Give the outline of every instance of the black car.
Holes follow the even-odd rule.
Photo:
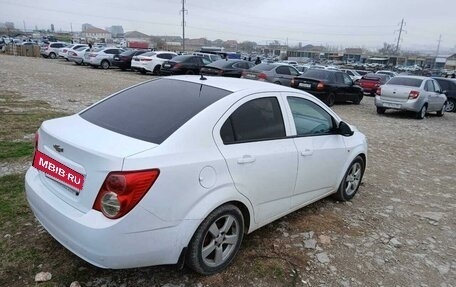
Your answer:
[[[445,108],[446,113],[447,112],[456,112],[456,105],[455,107],[456,101],[456,79],[447,78],[439,77],[433,77],[439,84],[441,88],[444,92],[447,97],[447,104]]]
[[[243,60],[235,59],[230,60],[219,60],[211,63],[201,68],[201,72],[205,75],[214,76],[220,76],[240,78],[243,71],[249,69],[255,65],[250,62]]]
[[[329,106],[331,106],[336,102],[343,102],[350,101],[355,104],[359,104],[363,97],[362,88],[354,84],[351,78],[346,74],[340,71],[315,69],[311,69],[300,76],[293,78],[291,83],[291,87],[303,90],[313,95],[323,101]]]
[[[131,68],[131,62],[133,57],[142,54],[149,51],[147,50],[129,50],[122,53],[115,55],[114,55],[112,63],[113,66],[117,66],[118,67],[122,70],[126,70]]]
[[[177,56],[170,60],[163,63],[160,70],[160,75],[172,75],[193,74],[199,74],[202,67],[211,63],[210,61],[200,56],[190,55],[180,55],[182,56]]]

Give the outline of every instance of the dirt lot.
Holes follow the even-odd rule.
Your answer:
[[[91,266],[69,252],[49,236],[34,219],[23,197],[23,174],[31,158],[33,133],[43,119],[77,111],[113,92],[152,77],[115,70],[101,70],[78,66],[64,61],[0,55],[0,142],[9,149],[0,153],[0,243],[0,286],[35,286],[35,273],[43,271],[52,273],[52,279],[37,286],[70,286],[70,282],[77,281],[83,286],[403,286],[456,286],[456,183],[454,175],[456,164],[456,114],[446,114],[441,118],[431,115],[420,121],[405,113],[389,112],[382,116],[376,114],[372,97],[365,98],[360,105],[337,105],[333,108],[341,117],[358,127],[369,139],[368,167],[358,195],[350,202],[342,204],[329,199],[310,205],[247,236],[233,265],[223,273],[207,277],[197,275],[186,269],[178,270],[172,266],[143,268],[128,270],[104,270]]]

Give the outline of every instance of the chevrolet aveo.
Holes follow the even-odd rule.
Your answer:
[[[351,200],[359,188],[366,164],[367,138],[354,127],[348,125],[323,103],[307,93],[277,85],[249,80],[217,77],[179,76],[152,80],[123,90],[74,115],[43,122],[37,133],[34,160],[26,175],[26,194],[30,206],[39,221],[55,239],[82,259],[102,268],[126,268],[166,264],[184,264],[201,274],[212,274],[221,271],[231,263],[239,249],[243,236],[285,215],[331,194],[341,201]]]

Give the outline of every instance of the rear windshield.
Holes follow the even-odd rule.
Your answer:
[[[386,83],[389,85],[401,85],[415,87],[420,87],[423,80],[421,79],[410,78],[402,77],[393,77]]]
[[[196,56],[188,55],[180,55],[182,56],[177,56],[172,58],[172,61],[175,62],[184,62]]]
[[[157,53],[153,52],[147,52],[140,55],[144,56],[153,56]]]
[[[236,61],[229,61],[223,60],[220,60],[213,62],[207,65],[207,67],[211,67],[220,68],[230,67],[232,64],[238,62]]]
[[[186,122],[205,108],[220,99],[231,93],[231,92],[221,89],[190,82],[168,79],[158,79],[144,83],[121,92],[105,100],[81,113],[80,116],[86,120],[94,124],[115,132],[138,139],[158,144],[160,144]]]
[[[252,70],[261,71],[269,71],[276,67],[276,66],[268,64],[259,64],[251,68]]]
[[[302,77],[306,77],[318,79],[323,80],[327,80],[331,79],[331,76],[332,72],[329,72],[325,70],[315,69],[310,69],[303,73]]]

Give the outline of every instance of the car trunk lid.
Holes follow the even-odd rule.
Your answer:
[[[45,121],[39,129],[38,151],[48,156],[83,176],[83,186],[81,190],[77,190],[69,185],[42,172],[39,175],[42,182],[49,190],[62,200],[82,212],[86,212],[91,209],[100,188],[108,173],[112,171],[122,171],[123,161],[125,157],[153,148],[159,145],[140,140],[116,133],[93,124],[83,119],[78,114],[67,117]]]
[[[420,90],[418,88],[410,87],[411,86],[390,85],[384,85],[382,86],[381,87],[381,99],[385,101],[392,102],[405,102],[408,100],[410,93],[412,90],[416,91]]]

